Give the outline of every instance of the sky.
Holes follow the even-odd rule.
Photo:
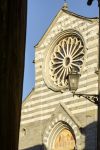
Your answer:
[[[35,85],[35,78],[34,74],[35,72],[35,67],[33,63],[32,63],[34,59],[34,54],[35,50],[34,47],[39,41],[43,35],[44,33],[48,28],[51,22],[56,15],[62,7],[64,3],[64,0],[28,0],[27,17],[27,24],[26,35],[26,39],[25,58],[25,63],[24,74],[23,91],[23,95],[22,100],[24,100],[27,96],[31,92]],[[76,14],[88,17],[95,17],[99,16],[99,11],[98,7],[97,0],[94,0],[92,5],[90,6],[87,5],[87,0],[66,0],[68,5],[69,11],[76,13]]]

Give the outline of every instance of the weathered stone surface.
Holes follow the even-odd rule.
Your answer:
[[[88,150],[92,150],[96,149],[96,133],[97,111],[97,107],[92,103],[86,99],[82,97],[73,96],[69,90],[65,89],[60,92],[58,92],[49,86],[46,81],[46,75],[50,74],[50,57],[47,57],[47,54],[51,54],[53,66],[55,62],[54,60],[56,56],[57,59],[57,55],[61,54],[59,49],[59,54],[56,52],[55,48],[59,42],[63,49],[64,49],[63,44],[60,43],[66,37],[68,36],[68,32],[74,33],[76,36],[78,33],[84,42],[84,59],[81,61],[82,63],[81,75],[77,92],[83,93],[98,94],[98,77],[95,71],[97,69],[98,59],[98,18],[88,18],[80,16],[71,12],[67,10],[65,11],[61,9],[52,23],[45,34],[37,45],[35,46],[36,50],[36,61],[35,65],[36,69],[36,78],[35,89],[31,93],[26,99],[26,100],[23,104],[22,112],[21,123],[20,138],[19,149],[23,148],[37,150],[41,150],[43,144],[49,150],[54,149],[53,145],[58,134],[62,130],[64,126],[65,128],[70,126],[71,131],[74,133],[76,140],[76,144],[77,150],[81,150],[85,149]],[[56,82],[57,78],[53,75],[54,69],[53,67],[52,72],[53,78],[52,82]],[[26,136],[21,136],[25,133],[24,128],[28,128]],[[51,80],[51,76],[47,76],[48,84]],[[58,106],[63,103],[64,109]],[[33,131],[35,134],[35,138],[33,141]],[[47,70],[43,67],[45,66],[48,68]],[[47,58],[45,65],[44,63]],[[60,83],[58,79],[58,84]],[[31,141],[28,139],[32,139]]]

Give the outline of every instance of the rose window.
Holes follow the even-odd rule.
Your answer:
[[[67,79],[68,74],[73,70],[79,72],[81,71],[82,66],[84,58],[84,46],[82,40],[76,36],[70,36],[68,37],[67,37],[63,39],[59,42],[56,45],[51,55],[49,65],[49,72],[51,80],[53,81],[55,85],[61,88],[61,87],[65,87],[68,86]]]

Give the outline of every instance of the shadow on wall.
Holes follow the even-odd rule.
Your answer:
[[[85,127],[86,128],[81,129],[81,133],[85,136],[85,150],[96,150],[97,144],[97,122],[94,122],[90,124]]]
[[[21,150],[44,150],[44,145],[35,145],[35,146],[24,149]]]
[[[97,134],[97,122],[94,122],[88,125],[84,128],[80,129],[82,134],[85,136],[85,146],[84,150],[96,150],[96,146],[97,142],[96,138]],[[35,146],[24,149],[20,149],[23,150],[45,150],[47,149],[43,146],[45,145],[35,145]]]

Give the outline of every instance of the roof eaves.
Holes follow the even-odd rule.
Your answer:
[[[99,17],[88,17],[82,16],[67,10],[66,11],[62,9],[62,11],[66,13],[79,18],[82,19],[89,21],[93,21],[91,22],[95,21],[98,21],[99,19]]]
[[[91,18],[79,15],[70,11],[63,9],[63,7],[62,7],[55,17],[53,19],[49,26],[43,35],[40,39],[38,43],[34,46],[34,48],[38,48],[42,42],[46,37],[49,32],[55,23],[58,19],[59,17],[62,13],[63,12],[76,17],[82,19],[83,19],[90,22],[99,22],[99,17],[95,17]]]

